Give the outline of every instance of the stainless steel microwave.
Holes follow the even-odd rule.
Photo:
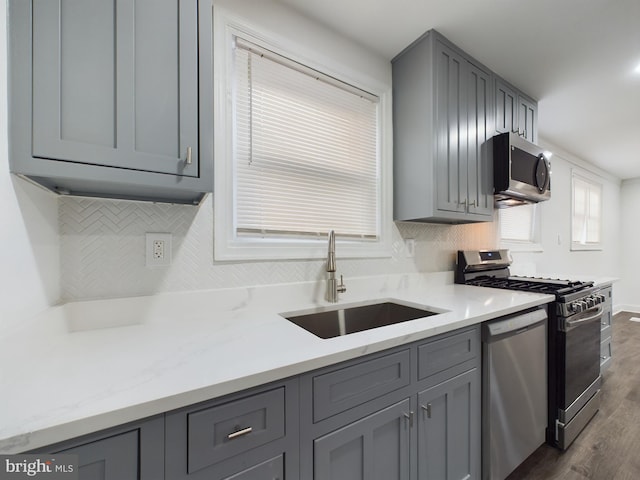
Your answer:
[[[551,170],[549,158],[542,148],[522,138],[513,132],[498,134],[487,141],[487,154],[493,157],[494,187],[494,200],[496,208],[504,208],[529,203],[534,203],[549,200],[551,195],[551,184],[550,180]]]

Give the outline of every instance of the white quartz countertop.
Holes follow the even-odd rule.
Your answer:
[[[278,313],[330,307],[324,302],[324,281],[284,285],[165,294],[143,297],[76,302],[52,308],[0,335],[0,453],[18,453],[309,371],[317,368],[478,323],[552,301],[552,296],[452,284],[452,276],[449,272],[440,274],[417,274],[345,279],[348,291],[340,296],[339,306],[348,306],[373,300],[394,300],[444,312],[437,315],[330,339],[321,339],[284,319]]]

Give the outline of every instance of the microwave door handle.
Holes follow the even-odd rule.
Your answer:
[[[591,322],[596,320],[600,320],[603,310],[602,306],[600,306],[595,309],[588,310],[584,313],[594,310],[596,311],[596,313],[586,318],[582,318],[578,320],[570,321],[564,321],[564,332],[580,326],[583,324]]]

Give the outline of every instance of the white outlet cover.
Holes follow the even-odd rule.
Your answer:
[[[172,233],[158,233],[150,232],[145,235],[146,267],[163,267],[170,266],[172,257]],[[164,243],[164,258],[155,258],[153,254],[154,249],[153,242],[159,240]]]
[[[406,239],[404,240],[405,248],[405,256],[408,258],[413,258],[415,255],[415,239]]]

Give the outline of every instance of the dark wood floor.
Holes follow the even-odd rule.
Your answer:
[[[508,480],[545,480],[556,479],[579,480],[589,479],[598,480],[640,480],[640,323],[628,321],[631,316],[640,317],[640,314],[629,314],[623,312],[613,317],[612,365],[603,375],[602,404],[600,410],[567,451],[563,452],[545,445],[541,447],[508,477]]]

